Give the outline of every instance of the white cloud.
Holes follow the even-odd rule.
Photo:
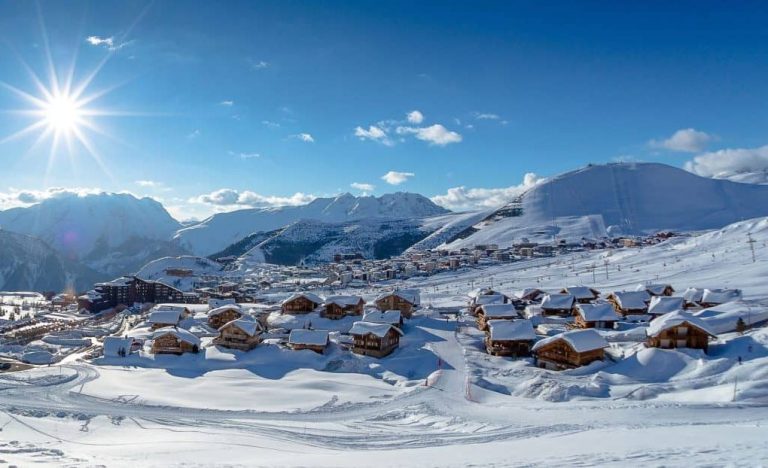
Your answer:
[[[499,120],[500,116],[496,114],[492,113],[475,113],[474,115],[477,120]]]
[[[234,101],[232,100],[224,100],[219,103],[222,106],[228,107],[232,107],[234,105]]]
[[[238,152],[229,151],[228,153],[233,156],[236,156],[243,160],[260,158],[261,157],[260,153],[254,152],[242,152],[236,153]]]
[[[116,51],[122,48],[127,46],[132,43],[132,41],[122,42],[117,42],[113,36],[107,37],[94,36],[90,36],[86,38],[86,42],[93,46],[99,47],[103,47],[111,51]]]
[[[663,140],[653,140],[649,141],[649,146],[656,148],[679,152],[698,152],[703,151],[710,142],[716,140],[715,136],[690,128],[677,130],[674,134],[668,138]]]
[[[399,185],[405,182],[410,178],[415,176],[415,173],[405,172],[390,171],[380,178],[390,185]]]
[[[435,124],[428,127],[397,127],[396,132],[399,134],[414,134],[417,139],[428,142],[431,145],[445,146],[449,144],[461,142],[462,140],[462,136],[456,132],[448,130],[442,124]]]
[[[374,191],[375,187],[374,185],[368,183],[364,183],[354,182],[353,183],[349,185],[354,189],[364,192],[368,193]]]
[[[762,172],[768,171],[768,145],[756,148],[744,148],[724,149],[699,155],[695,157],[690,161],[685,164],[685,169],[700,176],[718,178],[730,178],[739,174]]]
[[[317,197],[299,192],[287,197],[273,196],[266,196],[250,191],[240,191],[232,189],[220,189],[207,194],[200,195],[189,200],[192,203],[200,203],[219,207],[232,208],[265,207],[290,206],[295,206],[307,204]]]
[[[265,126],[271,129],[275,129],[280,128],[281,125],[279,123],[267,120],[263,120],[261,123]]]
[[[298,133],[300,134],[291,135],[292,138],[295,138],[300,140],[304,142],[312,143],[316,142],[315,141],[312,135],[308,133]]]
[[[150,180],[138,180],[134,182],[141,187],[158,187],[162,185],[160,182],[158,182]]]
[[[467,188],[463,186],[448,189],[445,194],[432,197],[431,200],[435,203],[448,209],[455,210],[472,210],[494,208],[502,206],[508,203],[525,191],[545,180],[534,173],[526,173],[522,183],[518,185],[502,188]]]
[[[424,121],[424,116],[421,112],[417,110],[413,110],[407,114],[407,120],[409,123],[416,124],[420,124]]]
[[[199,137],[201,133],[202,132],[198,129],[196,129],[185,136],[189,139],[195,139]]]
[[[247,61],[251,68],[255,70],[259,70],[264,69],[269,67],[271,65],[267,62],[262,60],[256,60],[249,58]]]
[[[104,193],[103,190],[96,188],[80,188],[82,187],[70,188],[53,187],[46,190],[31,190],[10,188],[8,192],[0,192],[0,210],[18,207],[23,207],[38,203],[51,198],[82,197],[95,194]]]
[[[366,140],[377,141],[388,146],[390,146],[394,144],[387,134],[385,130],[377,126],[371,125],[367,130],[359,126],[355,128],[355,136],[362,140]]]

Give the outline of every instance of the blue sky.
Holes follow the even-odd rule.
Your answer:
[[[70,2],[5,2],[0,5],[0,81],[39,97],[23,60],[50,89],[46,43],[61,80],[76,56],[75,84],[103,63],[82,96],[110,90],[81,109],[103,113],[83,117],[101,130],[81,129],[91,149],[78,142],[53,148],[51,138],[33,145],[45,126],[18,138],[5,138],[44,117],[9,112],[32,105],[8,87],[0,88],[0,149],[7,187],[0,187],[0,207],[14,206],[49,196],[52,189],[125,191],[160,198],[177,218],[201,217],[217,210],[304,202],[312,197],[342,192],[379,194],[399,190],[422,193],[453,209],[489,206],[511,197],[524,184],[590,163],[623,160],[662,161],[712,177],[768,168],[765,132],[768,106],[768,6],[745,2],[451,2],[173,2]]]

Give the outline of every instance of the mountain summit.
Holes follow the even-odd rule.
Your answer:
[[[256,208],[216,214],[197,224],[178,231],[175,238],[185,248],[198,255],[208,255],[221,250],[253,233],[271,231],[301,220],[314,220],[334,223],[373,218],[400,219],[420,218],[448,213],[446,209],[440,207],[424,196],[412,193],[399,192],[378,197],[370,196],[356,197],[348,193],[328,198],[319,198],[305,205],[273,208]]]

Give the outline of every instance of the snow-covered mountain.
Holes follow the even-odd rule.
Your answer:
[[[553,238],[579,239],[583,237],[600,237],[609,234],[639,234],[662,230],[694,231],[719,228],[736,221],[768,215],[768,186],[742,183],[701,177],[668,165],[653,163],[617,163],[601,165],[593,165],[552,178],[523,194],[518,201],[493,212],[478,223],[451,239],[448,246],[452,248],[485,243],[508,245],[523,238],[549,240]]]
[[[138,199],[130,194],[99,193],[82,196],[71,194],[50,198],[29,207],[15,208],[0,212],[0,227],[6,230],[33,236],[45,242],[70,261],[79,262],[108,276],[130,272],[152,259],[165,255],[178,255],[185,252],[170,240],[173,233],[182,226],[173,219],[159,202],[149,198]]]
[[[0,230],[0,290],[60,291],[67,287],[83,288],[88,286],[98,278],[96,273],[76,264],[63,259],[59,253],[44,242],[31,236]]]
[[[368,196],[356,197],[348,193],[332,198],[319,198],[305,205],[273,208],[248,209],[214,215],[196,225],[181,229],[176,234],[175,238],[181,246],[198,255],[209,255],[220,251],[254,233],[271,231],[282,228],[300,220],[313,220],[329,223],[341,223],[349,221],[368,219],[406,219],[421,218],[448,213],[446,209],[440,207],[424,196],[417,194],[399,192],[378,197]]]

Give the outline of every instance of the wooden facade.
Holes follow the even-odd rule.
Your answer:
[[[708,350],[708,345],[710,334],[707,332],[687,322],[676,324],[664,329],[654,336],[649,336],[647,340],[647,346],[656,348],[669,349],[686,348]]]
[[[294,350],[306,350],[304,349],[310,350],[316,352],[320,354],[324,354],[325,348],[327,347],[327,343],[322,345],[318,344],[294,343],[289,343],[289,347]]]
[[[584,318],[581,314],[577,313],[575,314],[574,327],[579,328],[585,329],[589,328],[608,329],[613,329],[618,320],[618,316],[616,320],[605,320],[589,321]]]
[[[362,334],[361,335],[353,334],[354,342],[352,351],[357,354],[371,356],[379,358],[384,357],[392,353],[399,345],[400,333],[392,326],[384,337],[379,337],[372,333]]]
[[[535,353],[537,366],[543,368],[551,370],[562,370],[575,368],[586,365],[595,361],[604,359],[604,348],[596,349],[583,352],[576,351],[568,342],[563,339],[557,339],[537,349]]]
[[[298,296],[283,303],[281,307],[283,314],[306,314],[314,311],[320,304],[313,301],[304,296]]]
[[[324,306],[323,317],[331,319],[340,319],[350,315],[362,315],[364,306],[364,302],[361,298],[357,304],[340,305],[336,303],[329,303]]]
[[[489,333],[487,334],[485,340],[486,351],[492,355],[499,356],[522,357],[530,356],[532,344],[532,340],[492,340]]]
[[[261,342],[261,334],[257,332],[251,335],[235,324],[230,322],[226,324],[219,329],[220,334],[213,342],[214,345],[245,351],[255,348]]]
[[[410,319],[416,306],[407,300],[395,294],[389,294],[376,300],[375,304],[378,309],[383,311],[388,310],[400,310],[403,317]]]
[[[209,316],[208,319],[208,325],[213,328],[218,329],[224,325],[232,321],[242,317],[242,313],[236,308],[232,307]]]
[[[169,332],[155,338],[152,345],[151,352],[154,354],[175,354],[179,355],[185,353],[196,353],[200,350],[197,344],[190,343],[177,337],[172,333]]]

